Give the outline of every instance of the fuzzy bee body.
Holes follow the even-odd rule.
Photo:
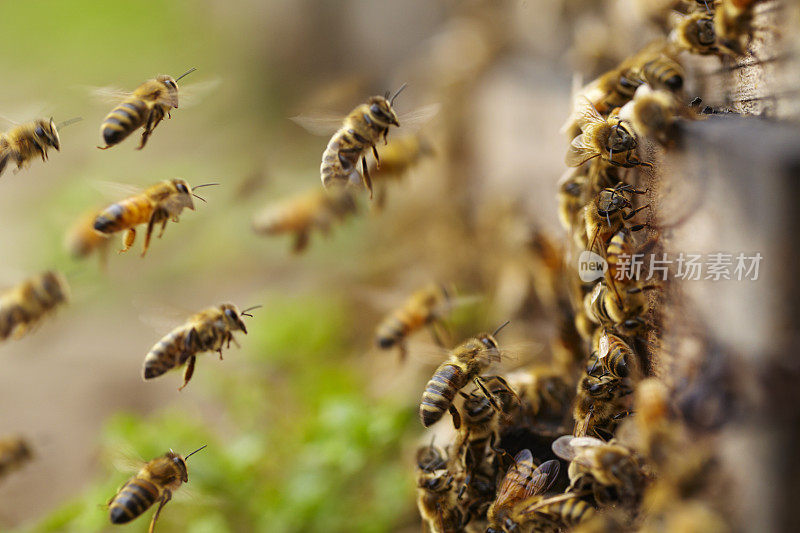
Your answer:
[[[65,303],[69,297],[69,288],[64,277],[59,272],[47,271],[23,282],[0,296],[0,340],[4,340],[11,336],[18,338],[22,336],[57,307]]]
[[[0,478],[17,469],[23,464],[34,456],[27,441],[19,436],[0,439]]]
[[[40,156],[44,162],[48,159],[47,152],[50,147],[60,150],[60,140],[57,127],[52,118],[48,119],[39,119],[29,123],[19,125],[0,135],[0,176],[9,162],[15,162],[18,170],[30,164],[34,157]]]
[[[432,327],[435,337],[439,334],[435,328],[443,313],[448,309],[451,299],[448,289],[444,285],[432,284],[413,293],[403,305],[384,318],[376,329],[376,344],[383,349],[388,349],[397,345],[400,349],[401,360],[405,358],[405,341],[410,335],[428,325]]]
[[[184,383],[179,389],[183,389],[188,383],[193,373],[197,354],[208,351],[217,351],[221,360],[223,346],[229,347],[231,342],[237,343],[232,332],[240,330],[247,334],[247,330],[241,318],[242,314],[234,304],[223,304],[209,308],[194,315],[184,324],[174,329],[153,346],[145,358],[142,377],[146,380],[157,377],[188,362],[184,375]]]

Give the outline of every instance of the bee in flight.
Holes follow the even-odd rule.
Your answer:
[[[48,271],[26,280],[20,284],[0,295],[0,340],[4,340],[13,335],[15,339],[20,338],[33,327],[43,318],[69,299],[69,288],[65,279],[60,273],[53,271]]]
[[[30,164],[34,157],[40,156],[44,162],[48,160],[47,152],[51,147],[59,151],[61,144],[58,130],[82,119],[74,118],[56,125],[53,118],[48,119],[40,119],[27,123],[17,125],[7,132],[0,134],[0,176],[10,161],[14,161],[17,166],[17,171]]]
[[[247,330],[241,316],[253,317],[247,312],[262,306],[256,306],[240,311],[234,304],[226,303],[203,310],[194,315],[184,324],[174,329],[153,346],[145,358],[143,369],[143,379],[148,380],[161,375],[173,368],[179,367],[188,361],[184,374],[184,384],[177,390],[182,390],[188,383],[193,375],[197,354],[208,351],[217,351],[221,361],[223,344],[228,348],[231,342],[238,345],[232,333],[239,330],[247,335]]]
[[[170,110],[179,108],[178,89],[177,82],[197,69],[192,68],[177,78],[167,75],[160,75],[141,84],[107,115],[99,129],[106,146],[98,146],[98,148],[105,150],[119,143],[140,127],[144,128],[140,144],[137,149],[141,150],[146,144],[149,137],[165,115],[170,118]]]
[[[147,253],[154,225],[161,223],[161,228],[158,238],[162,236],[168,221],[178,222],[178,217],[184,208],[194,210],[193,197],[206,201],[195,194],[194,189],[218,184],[204,184],[193,188],[184,180],[180,178],[173,179],[162,181],[148,188],[142,192],[129,197],[111,205],[102,211],[96,216],[93,226],[95,230],[105,234],[110,234],[125,230],[123,241],[124,247],[119,252],[125,252],[133,245],[136,235],[135,226],[146,223],[147,227],[143,249],[142,258]]]
[[[0,479],[15,470],[19,468],[26,462],[32,459],[33,455],[31,448],[27,441],[20,437],[14,437],[0,438]]]
[[[428,427],[441,419],[445,412],[450,411],[457,430],[460,426],[460,415],[453,404],[454,397],[469,381],[474,381],[498,411],[503,410],[483,383],[494,378],[510,391],[512,390],[501,376],[483,377],[482,374],[496,361],[500,361],[500,351],[494,336],[509,323],[505,322],[491,335],[483,333],[466,340],[451,351],[448,359],[438,367],[429,381],[423,393],[419,413],[423,426]]]
[[[333,191],[323,191],[316,188],[312,190],[267,206],[263,211],[256,215],[253,221],[253,228],[256,233],[268,235],[275,235],[287,233],[294,234],[293,253],[300,253],[305,250],[308,245],[312,230],[318,229],[326,236],[335,222],[343,220],[346,216],[357,211],[357,205],[355,199],[350,191],[343,190]]]
[[[147,462],[135,476],[128,480],[108,502],[110,520],[112,524],[123,524],[129,522],[142,514],[158,500],[159,505],[154,514],[149,527],[149,533],[153,533],[156,522],[163,507],[170,501],[173,492],[179,488],[182,483],[188,482],[188,474],[186,460],[192,455],[204,449],[205,445],[183,457],[171,450],[163,456]]]
[[[399,346],[401,362],[407,355],[406,340],[409,336],[425,326],[429,326],[438,344],[443,345],[442,337],[438,329],[442,326],[441,320],[452,304],[452,296],[445,285],[437,284],[431,284],[413,293],[403,305],[384,318],[377,328],[376,333],[376,343],[382,349],[388,349],[394,346]]]
[[[96,251],[100,259],[101,267],[105,267],[107,256],[109,241],[109,235],[100,232],[94,229],[94,222],[100,211],[95,209],[85,213],[75,221],[73,225],[66,234],[64,243],[65,247],[72,257],[80,259],[84,258]]]

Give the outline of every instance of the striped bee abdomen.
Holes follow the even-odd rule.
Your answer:
[[[143,376],[145,380],[159,376],[174,368],[183,364],[186,360],[196,350],[189,350],[185,344],[186,332],[185,327],[179,327],[174,330],[161,339],[150,351],[145,358],[143,370]]]
[[[106,117],[101,126],[101,133],[104,140],[107,145],[113,145],[122,141],[135,130],[144,124],[147,118],[149,111],[147,104],[141,99],[137,98],[130,98],[113,109]]]
[[[422,324],[421,316],[414,315],[402,309],[388,317],[379,325],[376,336],[378,345],[382,348],[388,348],[392,346],[409,334],[410,332],[418,327]]]
[[[468,375],[459,367],[452,363],[443,363],[436,371],[428,383],[423,393],[420,408],[420,418],[424,426],[428,427],[439,420],[449,408],[457,392],[466,385]]]
[[[94,229],[103,233],[112,233],[135,226],[148,221],[152,212],[153,207],[149,199],[143,195],[138,195],[113,204],[102,211],[95,219],[93,225]]]
[[[145,479],[133,478],[127,482],[110,503],[109,508],[110,521],[115,524],[120,524],[129,522],[139,516],[152,506],[154,502],[158,499],[159,491],[157,487]]]

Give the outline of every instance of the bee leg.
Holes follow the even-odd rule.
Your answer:
[[[219,358],[222,362],[223,358],[222,353],[222,349],[220,348],[217,350]]]
[[[388,126],[383,132],[384,145],[388,144],[387,137],[389,130]]]
[[[430,331],[433,337],[435,342],[441,347],[446,348],[446,340],[449,340],[450,336],[445,325],[441,321],[434,319],[429,326]]]
[[[7,154],[3,154],[0,158],[0,174],[1,176],[6,167],[9,159],[9,155],[6,153]]]
[[[497,380],[504,388],[514,396],[517,401],[521,404],[521,399],[516,392],[508,383],[503,377],[499,376],[493,376],[493,378]]]
[[[638,208],[631,211],[626,215],[622,215],[624,216],[622,217],[624,220],[628,220],[644,209],[652,207],[648,204],[646,205]]]
[[[362,166],[363,170],[362,177],[364,184],[370,194],[370,199],[374,198],[373,197],[373,193],[372,182],[369,173],[367,165],[366,158],[362,156]]]
[[[515,468],[518,468],[515,458],[505,450],[496,446],[496,433],[492,433],[489,440],[489,448],[497,455],[505,459],[510,459],[512,464],[514,464]]]
[[[309,232],[305,230],[298,232],[295,236],[294,242],[292,248],[292,253],[298,254],[302,252],[307,248],[309,241]]]
[[[149,247],[150,242],[155,223],[161,220],[162,212],[158,209],[156,209],[151,216],[148,222],[147,229],[145,234],[145,238],[142,252],[141,257],[144,257]]]
[[[123,248],[117,252],[122,253],[128,251],[133,244],[135,240],[136,234],[136,230],[133,228],[129,228],[123,236]]]
[[[148,533],[154,533],[155,524],[159,516],[162,509],[171,499],[172,494],[170,490],[166,489],[161,497],[159,505],[154,514],[151,520]]]
[[[146,123],[144,129],[141,139],[140,144],[137,148],[137,150],[143,149],[146,144],[149,137],[154,127],[153,122],[154,111],[151,111],[149,115]]]
[[[160,230],[160,231],[157,237],[160,239],[163,235],[167,224],[170,219],[169,218],[165,218],[162,223]]]
[[[180,392],[186,386],[191,379],[195,368],[196,356],[192,354],[188,359],[186,368],[184,372],[184,382],[178,389]]]
[[[452,403],[448,409],[451,415],[453,420],[453,424],[455,429],[459,429],[461,426],[461,418],[460,414],[456,408]]]
[[[372,152],[375,158],[376,162],[376,168],[379,169],[380,169],[380,162],[378,153],[376,148],[374,144],[370,147],[372,148]]]
[[[479,388],[481,389],[483,393],[489,401],[493,408],[498,412],[502,412],[502,408],[500,406],[497,402],[495,396],[488,391],[483,382],[483,379],[477,376],[474,381]]]
[[[401,340],[401,341],[397,343],[399,356],[399,360],[401,364],[406,361],[407,355],[407,347],[404,341]]]
[[[230,346],[230,342],[233,342],[236,347],[240,349],[241,349],[241,346],[233,335],[232,333],[229,333],[228,345],[228,349]]]

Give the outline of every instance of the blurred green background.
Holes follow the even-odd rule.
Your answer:
[[[457,15],[503,2],[285,0],[100,2],[53,0],[3,3],[0,31],[8,48],[2,59],[5,81],[0,88],[0,115],[19,122],[52,115],[59,122],[79,115],[84,120],[61,131],[62,150],[16,174],[9,169],[0,179],[0,285],[8,287],[36,272],[55,267],[67,275],[73,292],[72,304],[25,338],[0,344],[0,435],[20,433],[34,441],[36,460],[0,483],[0,531],[144,531],[152,511],[126,526],[111,528],[104,505],[131,473],[119,469],[114,458],[123,453],[149,460],[171,449],[184,454],[206,443],[209,447],[189,460],[189,480],[159,518],[159,532],[417,530],[412,459],[416,441],[428,439],[416,419],[417,401],[434,363],[421,361],[399,366],[394,353],[378,353],[371,334],[386,309],[373,304],[375,294],[406,293],[433,279],[454,281],[470,292],[483,292],[501,268],[489,250],[503,239],[471,239],[463,208],[471,200],[501,230],[492,213],[502,189],[510,197],[534,187],[538,216],[555,225],[553,194],[562,163],[559,156],[530,158],[530,145],[554,155],[561,141],[551,136],[567,112],[569,77],[565,69],[552,69],[568,37],[539,20],[555,20],[546,2],[510,3],[518,12],[517,52],[494,64],[490,83],[468,85],[463,80],[490,65],[489,58],[503,47],[471,40],[448,56],[436,32]],[[344,114],[367,96],[396,88],[403,80],[411,83],[397,103],[400,113],[435,100],[458,108],[464,117],[448,126],[462,135],[438,154],[475,153],[474,159],[440,164],[425,180],[414,182],[379,215],[361,200],[361,215],[334,229],[331,239],[313,235],[310,250],[300,257],[290,255],[288,238],[259,238],[249,229],[253,213],[269,202],[298,191],[319,187],[319,161],[326,139],[310,135],[286,119],[298,113],[324,111]],[[114,182],[142,187],[179,175],[194,184],[216,181],[222,186],[204,189],[207,203],[185,213],[140,260],[141,238],[127,255],[111,253],[105,273],[93,258],[80,262],[69,257],[63,245],[65,231],[80,214],[113,201],[101,183]],[[192,384],[178,394],[179,372],[145,383],[140,378],[142,359],[153,344],[190,313],[227,300],[242,307],[263,304],[224,361],[201,355]],[[181,83],[182,92],[200,88],[197,105],[183,105],[157,128],[143,152],[135,151],[139,133],[108,151],[98,151],[100,121],[113,106],[93,98],[92,87],[112,85],[127,90],[160,73],[179,75],[191,67],[199,69]],[[483,302],[462,312],[452,326],[459,334],[491,329],[508,316],[502,304]],[[453,202],[455,195],[495,171],[498,186]],[[443,96],[438,85],[469,89],[469,95]],[[456,73],[438,80],[440,65],[451,65]],[[416,78],[410,72],[426,60],[432,66]],[[518,298],[513,274],[505,290]]]

